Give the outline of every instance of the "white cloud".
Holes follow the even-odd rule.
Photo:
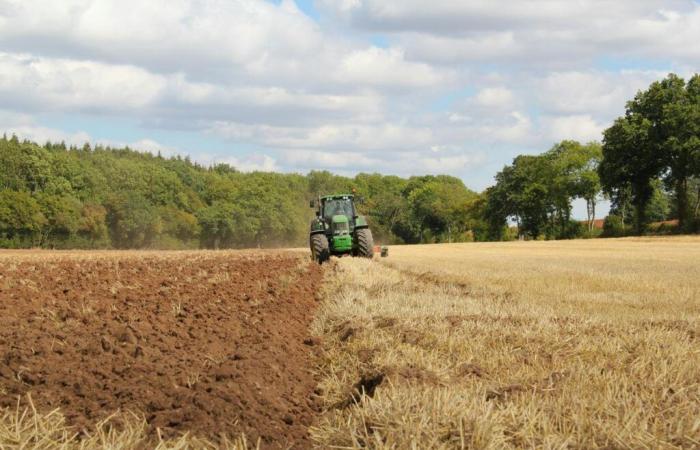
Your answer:
[[[502,87],[495,87],[493,88],[484,88],[477,93],[475,100],[478,105],[489,108],[512,108],[514,101],[514,95],[509,89]]]
[[[585,113],[609,115],[612,111],[618,115],[623,112],[625,103],[635,95],[637,91],[645,88],[653,81],[664,77],[666,73],[654,71],[636,71],[606,72],[589,70],[585,71],[552,72],[536,83],[534,89],[545,110],[553,113],[570,114],[581,114]]]
[[[22,140],[26,139],[32,141],[42,144],[48,142],[64,142],[68,145],[81,146],[88,142],[92,141],[91,137],[86,131],[68,132],[53,128],[42,126],[36,123],[33,117],[29,115],[4,110],[0,110],[0,132],[9,136],[15,135]]]
[[[52,128],[35,125],[21,125],[17,126],[9,126],[4,128],[9,136],[13,134],[21,139],[25,139],[42,144],[48,142],[52,142],[56,143],[63,142],[67,145],[80,147],[87,143],[92,142],[92,138],[87,132],[81,131],[72,133]]]
[[[542,118],[542,128],[546,137],[555,142],[567,139],[577,140],[581,142],[587,142],[595,140],[600,141],[602,138],[602,132],[605,125],[598,123],[589,115],[570,115],[572,116],[549,117]]]
[[[300,149],[283,151],[283,159],[286,164],[292,167],[299,169],[308,170],[312,168],[337,169],[374,170],[385,165],[385,162],[378,158],[371,157],[362,152],[340,152]]]
[[[484,158],[483,154],[476,153],[478,154],[459,154],[450,156],[432,157],[420,157],[419,160],[421,169],[429,173],[440,174],[440,173],[455,174],[461,174],[467,167],[479,165],[483,162]]]
[[[46,110],[93,110],[99,107],[115,111],[143,108],[153,103],[164,90],[166,82],[163,77],[151,74],[144,70],[133,66],[110,65],[89,61],[38,58],[31,55],[0,53],[0,92],[6,103],[21,104],[33,104],[35,108]]]
[[[600,131],[624,110],[624,102],[668,69],[696,70],[700,57],[700,4],[689,0],[653,0],[610,2],[599,0],[564,1],[528,0],[520,2],[483,0],[457,2],[450,0],[317,0],[315,6],[323,15],[318,22],[304,15],[292,0],[277,3],[257,0],[61,0],[0,0],[0,97],[13,118],[0,116],[0,125],[42,141],[48,138],[77,144],[92,137],[88,132],[66,132],[41,125],[41,116],[88,115],[109,125],[112,119],[129,120],[144,128],[144,139],[129,145],[165,155],[197,150],[171,148],[149,139],[149,128],[159,127],[159,134],[182,129],[258,150],[234,157],[217,156],[244,170],[281,170],[322,167],[345,171],[360,170],[393,171],[404,174],[424,171],[457,173],[508,162],[514,151],[544,150],[558,139],[600,139]],[[388,45],[372,45],[374,36],[383,39]]]
[[[223,162],[228,164],[243,172],[251,172],[255,171],[270,172],[280,171],[282,169],[278,164],[276,159],[266,154],[253,154],[242,157],[227,157],[220,160],[216,160],[216,162]]]
[[[429,148],[434,136],[430,129],[389,123],[378,125],[335,123],[306,128],[249,125],[231,122],[217,122],[211,127],[210,132],[222,136],[254,143],[259,143],[266,146],[285,149],[319,149],[341,151],[403,151],[420,148]]]
[[[70,0],[47,3],[40,0],[7,0],[1,14],[5,21],[13,25],[1,28],[0,37],[17,47],[27,50],[46,49],[55,53],[80,54],[109,59],[123,63],[135,63],[155,69],[187,71],[202,63],[213,62],[220,68],[222,63],[239,65],[244,69],[256,71],[272,56],[286,55],[285,60],[304,56],[319,49],[323,44],[321,33],[308,18],[298,11],[289,0],[279,7],[267,2],[245,0],[192,2],[183,0],[153,0],[146,2],[135,0]]]
[[[453,64],[465,61],[475,62],[501,60],[505,58],[516,58],[524,49],[513,31],[501,31],[492,33],[472,34],[464,36],[445,36],[423,33],[410,32],[401,34],[399,38],[409,57],[417,60],[442,64]]]
[[[164,145],[150,138],[144,138],[125,145],[127,145],[131,148],[143,152],[147,152],[153,154],[159,154],[165,157],[170,157],[178,155],[182,155],[182,151],[172,147]],[[125,144],[106,143],[104,144],[119,147],[121,147]]]
[[[81,147],[87,143],[121,148],[127,146],[138,151],[160,154],[167,157],[183,154],[181,150],[160,143],[150,138],[145,138],[132,142],[115,141],[92,136],[86,131],[67,132],[63,130],[39,125],[29,115],[9,113],[5,111],[0,111],[0,132],[10,136],[14,134],[21,140],[25,139],[42,144],[48,142],[57,143],[62,142],[69,146]]]
[[[405,176],[427,174],[451,174],[459,176],[464,174],[466,170],[479,167],[485,160],[484,154],[480,152],[466,154],[458,150],[441,149],[448,154],[440,155],[426,155],[422,152],[413,151],[394,153],[338,152],[327,151],[296,149],[282,152],[282,162],[287,166],[297,170],[306,171],[316,168],[326,169],[341,173],[372,172],[381,172],[387,174],[396,174]]]
[[[350,84],[381,85],[389,87],[420,87],[427,86],[437,87],[450,81],[449,75],[441,74],[429,65],[406,61],[402,50],[394,48],[385,49],[376,47],[356,51],[349,54],[342,60],[336,76],[342,82]]]
[[[484,0],[464,2],[441,0],[426,2],[419,0],[365,0],[356,2],[351,8],[338,8],[332,0],[321,1],[324,9],[352,28],[369,32],[389,32],[399,38],[409,58],[443,63],[460,64],[466,61],[501,61],[505,58],[528,66],[555,65],[572,68],[585,66],[602,53],[623,56],[646,57],[696,61],[700,54],[700,47],[694,44],[700,40],[700,4],[691,0],[656,0],[611,2],[603,0],[562,1],[530,0],[515,2],[504,0]]]

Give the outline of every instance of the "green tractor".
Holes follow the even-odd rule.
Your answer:
[[[310,228],[310,246],[312,258],[320,264],[328,260],[331,255],[341,256],[348,255],[372,258],[374,254],[374,245],[371,231],[364,216],[358,215],[355,206],[354,195],[349,194],[326,195],[310,202],[310,206],[316,209],[316,217],[312,220]]]

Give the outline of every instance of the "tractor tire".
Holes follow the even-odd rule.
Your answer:
[[[310,245],[311,249],[312,259],[320,264],[322,264],[327,261],[330,257],[330,253],[328,240],[325,235],[321,234],[316,234],[311,236],[310,241]]]
[[[373,237],[370,229],[364,228],[356,231],[357,241],[357,255],[361,257],[373,258],[374,254],[374,246]]]

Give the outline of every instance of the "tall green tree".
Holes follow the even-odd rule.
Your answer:
[[[650,120],[639,115],[630,113],[622,118],[618,118],[612,126],[604,131],[603,150],[603,158],[599,167],[599,174],[604,191],[618,203],[622,203],[622,198],[628,191],[635,210],[635,228],[638,234],[642,232],[647,222],[646,209],[653,193],[652,181],[659,175],[663,167],[661,159],[650,133],[652,125]]]
[[[562,225],[566,225],[570,222],[571,200],[579,198],[585,200],[587,207],[587,224],[590,232],[592,229],[596,214],[597,199],[601,192],[601,185],[599,175],[597,170],[602,158],[602,149],[600,143],[592,142],[584,145],[576,141],[566,140],[557,144],[551,149],[547,153],[554,167],[555,179],[553,180],[555,187],[555,201],[558,205],[557,210],[567,213]]]
[[[680,79],[670,77],[666,84],[671,92],[671,99],[662,105],[661,133],[659,137],[664,154],[664,161],[669,170],[665,178],[668,185],[673,187],[675,191],[675,198],[677,213],[681,228],[687,230],[694,213],[690,208],[689,197],[689,183],[692,177],[700,176],[700,75],[695,74],[688,82],[684,89]]]
[[[514,159],[513,164],[506,167],[496,175],[496,188],[490,192],[489,200],[497,205],[491,208],[494,212],[499,210],[501,215],[511,219],[516,223],[521,234],[536,238],[546,231],[553,213],[557,207],[553,199],[556,194],[553,190],[554,171],[550,158],[541,156],[521,155]]]
[[[641,91],[627,105],[625,116],[618,119],[604,134],[603,160],[600,166],[600,173],[604,188],[611,195],[617,195],[629,186],[637,216],[635,222],[637,232],[641,232],[648,219],[645,209],[653,194],[652,180],[661,177],[669,188],[674,190],[675,208],[682,230],[688,228],[692,214],[689,204],[689,181],[698,175],[700,167],[700,80],[697,74],[686,83],[681,77],[671,74],[666,78],[651,84],[647,90]]]

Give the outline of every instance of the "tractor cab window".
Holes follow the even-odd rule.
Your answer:
[[[330,221],[334,215],[344,215],[350,219],[352,219],[354,215],[351,199],[330,199],[326,201],[324,207],[324,218]]]

